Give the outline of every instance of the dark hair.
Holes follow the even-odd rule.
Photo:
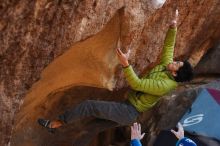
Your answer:
[[[176,73],[178,74],[174,77],[175,81],[179,82],[183,82],[192,80],[193,76],[193,69],[191,65],[188,61],[184,61],[183,64],[184,62],[183,66],[179,68],[179,69]]]

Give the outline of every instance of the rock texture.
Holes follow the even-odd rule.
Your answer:
[[[99,128],[105,130],[107,126],[104,124],[96,124],[97,121],[93,119],[86,119],[83,123],[79,123],[78,129],[72,124],[73,128],[64,127],[61,131],[54,135],[50,135],[36,124],[37,117],[44,117],[53,118],[70,106],[73,106],[81,101],[86,99],[123,100],[127,85],[117,61],[114,50],[118,39],[120,36],[123,49],[125,52],[130,48],[132,53],[130,61],[138,75],[145,73],[150,67],[158,62],[163,43],[164,37],[173,12],[178,8],[180,13],[178,25],[178,33],[175,53],[175,57],[179,59],[185,59],[190,57],[192,62],[196,65],[209,48],[214,48],[220,36],[220,4],[219,0],[182,1],[172,0],[167,0],[163,7],[155,11],[149,0],[52,0],[11,0],[0,2],[0,70],[0,115],[1,119],[0,128],[0,145],[23,145],[33,146],[48,145],[70,145],[73,143],[80,145],[103,145],[103,139],[107,139],[108,144],[114,142],[123,145],[112,129],[93,139],[97,132],[91,136],[87,134],[91,129],[95,130]],[[147,116],[143,117],[144,124],[147,124]],[[81,141],[84,137],[85,141]]]
[[[209,74],[213,75],[217,75],[220,74],[219,64],[218,64],[220,60],[220,46],[218,43],[216,46],[210,49],[209,50],[207,53],[202,59],[199,63],[195,68],[195,72],[196,74],[211,75]]]

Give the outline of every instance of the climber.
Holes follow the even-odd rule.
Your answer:
[[[53,131],[63,125],[84,117],[92,116],[98,118],[113,121],[120,125],[129,125],[134,122],[140,113],[146,111],[154,106],[160,99],[160,97],[168,93],[177,87],[177,82],[191,81],[193,74],[191,65],[186,61],[173,61],[173,57],[177,26],[178,11],[176,10],[175,16],[171,22],[170,27],[168,31],[166,36],[162,53],[162,58],[159,65],[155,67],[146,75],[142,78],[138,77],[133,70],[131,65],[129,65],[128,60],[129,55],[122,53],[119,47],[116,49],[116,53],[120,62],[123,67],[124,74],[126,79],[133,90],[128,94],[128,99],[124,102],[116,102],[93,100],[87,100],[67,111],[63,114],[59,116],[59,119],[50,121],[45,119],[38,119],[38,123],[42,126],[48,128],[49,131]]]

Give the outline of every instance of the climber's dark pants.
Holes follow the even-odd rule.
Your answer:
[[[115,102],[105,101],[91,100],[87,100],[67,111],[63,114],[59,116],[59,119],[65,122],[66,123],[70,123],[73,121],[87,117],[92,116],[97,118],[102,119],[113,121],[119,124],[120,125],[129,125],[136,121],[136,119],[139,114],[139,112],[128,102]]]

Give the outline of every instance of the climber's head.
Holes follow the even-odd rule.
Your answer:
[[[175,81],[179,82],[183,82],[192,80],[193,76],[193,69],[190,63],[187,61],[181,62],[183,61],[175,61],[167,65],[167,70],[170,71],[173,76],[175,80]]]

